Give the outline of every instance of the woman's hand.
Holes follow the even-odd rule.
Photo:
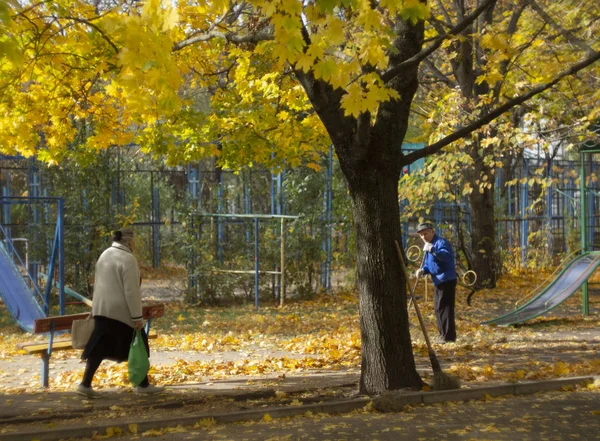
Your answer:
[[[135,329],[139,331],[140,330],[143,328],[144,324],[143,325],[143,320],[136,320],[135,322],[134,320],[134,325]]]

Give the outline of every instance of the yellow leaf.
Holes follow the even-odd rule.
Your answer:
[[[106,431],[106,436],[109,437],[117,436],[121,434],[121,430],[119,427],[115,427],[113,428],[107,428]]]
[[[268,422],[270,422],[274,419],[267,413],[266,413],[263,418],[263,421]]]
[[[449,431],[450,434],[465,435],[470,431],[463,429],[459,429],[455,430]]]
[[[481,43],[483,47],[502,51],[510,49],[510,44],[509,44],[505,35],[501,34],[489,34],[489,33],[482,36]]]
[[[496,428],[494,424],[491,424],[485,427],[480,429],[483,432],[499,432],[501,431],[497,428]]]
[[[492,366],[488,365],[487,364],[484,368],[483,373],[486,377],[493,377],[494,373],[494,370]]]
[[[360,86],[354,83],[348,87],[347,92],[342,98],[342,106],[345,110],[344,114],[347,116],[351,115],[357,118],[364,109],[362,101],[363,101],[363,95]]]
[[[297,70],[301,70],[306,73],[310,70],[312,66],[314,61],[314,57],[309,56],[311,55],[303,54],[298,59],[295,66]]]
[[[375,9],[368,7],[370,8],[362,8],[359,16],[358,23],[364,25],[364,31],[367,32],[373,29],[377,29],[380,27],[382,19],[379,12]]]
[[[335,17],[336,18],[331,18],[327,25],[326,37],[329,44],[334,45],[342,44],[346,41],[346,37],[344,31],[344,27],[342,22],[339,18]]]
[[[138,428],[137,424],[133,423],[128,425],[128,430],[129,428],[130,433],[135,434],[137,434],[138,430]]]
[[[554,368],[554,373],[559,376],[568,373],[568,369],[565,363],[558,361],[560,362],[555,363]]]
[[[329,80],[335,72],[336,68],[337,68],[336,64],[333,60],[329,59],[328,60],[320,61],[314,65],[314,74],[316,79],[321,79],[325,81],[329,81]]]
[[[214,418],[204,418],[194,425],[195,428],[202,427],[211,427],[217,424]]]

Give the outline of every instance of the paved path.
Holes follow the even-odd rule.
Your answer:
[[[435,405],[410,408],[404,412],[384,414],[372,413],[352,413],[339,416],[301,417],[286,421],[276,420],[269,422],[223,425],[189,431],[169,433],[154,439],[177,440],[192,439],[207,440],[373,440],[406,441],[429,440],[461,441],[504,440],[510,441],[567,440],[600,440],[600,392],[553,392],[521,397],[500,398],[487,401],[473,401],[465,403],[440,403]],[[133,439],[130,435],[120,439]]]
[[[112,406],[113,420],[107,424],[98,419],[96,411],[77,420],[78,425],[63,424],[60,428],[55,420],[41,424],[31,423],[17,431],[10,431],[14,426],[4,425],[0,432],[0,441],[48,440],[89,438],[94,433],[101,437],[105,435],[125,440],[150,437],[166,440],[306,440],[396,440],[419,441],[429,440],[492,441],[529,441],[600,440],[600,389],[578,386],[563,390],[540,392],[529,395],[485,396],[464,402],[446,400],[432,404],[405,406],[401,412],[378,413],[369,405],[362,407],[370,400],[362,399],[351,413],[339,404],[343,402],[332,403],[328,411],[343,413],[336,415],[318,414],[319,405],[282,408],[284,412],[295,411],[295,417],[290,413],[287,418],[277,418],[277,409],[268,406],[260,410],[220,416],[231,424],[219,424],[207,414],[186,415],[180,410],[158,427],[153,419],[164,418],[165,410],[159,406],[162,400],[158,399],[152,408],[135,403],[129,404],[137,408],[137,417],[123,421],[118,415],[128,403],[121,401],[121,406]],[[239,417],[254,413],[254,422]]]

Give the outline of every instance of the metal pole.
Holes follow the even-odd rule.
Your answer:
[[[280,261],[280,273],[281,271],[280,278],[280,306],[284,306],[285,288],[285,222],[284,218],[280,218],[280,228],[281,226],[280,233],[281,238]]]
[[[586,204],[585,167],[584,163],[585,159],[585,154],[581,153],[580,157],[581,161],[580,166],[580,210],[581,246],[581,250],[582,254],[585,254],[587,249],[586,230],[587,229],[586,222],[587,209]]]
[[[275,184],[274,180],[275,180],[274,176],[271,172],[271,181],[270,186],[271,198],[270,203],[271,201],[271,214],[275,214]],[[271,158],[274,158],[274,153],[272,153]]]
[[[250,206],[250,192],[249,183],[251,183],[250,176],[250,172],[246,172],[249,176],[247,179],[244,179],[244,198],[245,206],[244,213],[248,215],[251,211]],[[247,249],[248,257],[250,257],[251,251],[251,228],[249,223],[245,222],[245,229],[246,245]],[[244,176],[247,174],[245,173]]]
[[[552,163],[553,165],[552,158],[548,158],[548,165],[547,163],[548,171],[548,177],[550,180],[550,184],[547,190],[548,191],[547,198],[547,211],[548,233],[548,252],[551,256],[553,252],[553,227],[552,223],[553,203],[553,189],[552,180],[553,176]]]
[[[581,237],[581,242],[582,254],[585,254],[587,250],[587,214],[585,172],[585,154],[582,152],[580,156],[581,160],[580,171],[580,190],[581,204],[580,215]],[[582,315],[589,315],[589,313],[588,281],[586,280],[582,285]]]
[[[161,260],[160,247],[160,225],[161,219],[160,196],[160,187],[155,188],[156,198],[156,217],[159,224],[157,225],[156,234],[155,247],[156,245],[156,267],[160,267]]]
[[[6,230],[7,239],[10,239],[12,235],[11,232],[11,226],[7,226],[11,224],[11,209],[10,211],[11,204],[3,204],[4,218],[4,223],[7,225]],[[7,197],[10,196],[10,190],[8,184],[8,172],[7,175],[7,186],[3,187],[3,196]],[[29,271],[28,265],[26,265],[26,269]]]
[[[331,274],[332,252],[332,239],[333,233],[332,217],[333,181],[333,145],[330,145],[329,151],[328,174],[328,197],[327,220],[328,235],[327,236],[328,245],[327,254],[327,293],[331,293]]]
[[[64,315],[65,310],[64,297],[64,287],[65,267],[64,244],[64,200],[59,198],[58,203],[58,217],[57,221],[58,239],[59,248],[58,252],[59,266],[59,275],[58,279],[59,285],[59,305],[60,315]]]
[[[50,261],[47,278],[47,281],[45,289],[45,305],[44,312],[47,317],[49,315],[50,301],[51,290],[53,283],[53,279],[57,250],[60,246],[59,242],[59,226],[57,222],[54,238]]]
[[[217,256],[219,264],[223,264],[224,254],[223,246],[224,238],[224,223],[222,219],[218,218],[216,219],[217,227]],[[218,192],[218,213],[223,213],[223,201],[224,197],[223,190],[223,175],[222,171],[219,175]]]
[[[507,188],[507,207],[508,217],[511,218],[512,216],[512,187],[510,184]],[[512,236],[514,224],[514,222],[510,222],[510,224],[507,224],[508,234],[508,244],[507,248],[510,250],[513,245],[513,240]]]
[[[195,261],[196,255],[195,250],[195,246],[197,242],[196,237],[194,220],[194,216],[190,214],[189,221],[189,232],[193,240],[194,246],[190,247],[190,252],[189,250],[190,256],[188,266],[188,288],[190,289],[196,287],[195,276]]]
[[[495,175],[496,180],[494,189],[496,202],[496,209],[499,210],[502,202],[500,189],[502,184],[502,169],[497,169],[496,172],[496,177]],[[497,223],[497,245],[501,246],[502,242],[502,232],[503,228],[501,223]],[[455,244],[456,242],[456,236],[455,238]],[[456,226],[456,221],[455,224]]]
[[[592,192],[587,192],[588,199],[586,207],[587,213],[586,219],[587,217],[586,223],[588,227],[586,234],[587,242],[589,251],[593,251],[594,247],[595,237],[595,217],[588,214],[595,213],[595,196],[592,189]],[[594,176],[594,167],[593,154],[590,154],[590,176]],[[589,186],[594,187],[592,180]]]
[[[255,254],[255,307],[258,311],[259,305],[259,241],[258,237],[259,233],[259,221],[258,217],[254,218]]]
[[[521,263],[522,267],[526,267],[527,253],[528,225],[527,216],[528,194],[528,185],[527,181],[521,186],[521,215],[522,219],[521,224]],[[525,178],[528,179],[528,175],[529,165],[528,161],[524,158],[525,168]]]

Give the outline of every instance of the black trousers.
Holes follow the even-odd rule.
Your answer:
[[[128,357],[130,344],[133,338],[135,330],[126,324],[116,320],[101,316],[94,316],[95,325],[94,330],[82,354],[82,359],[86,360],[86,366],[81,384],[86,387],[90,387],[95,373],[103,360],[107,359],[119,362],[127,361]],[[147,336],[142,328],[142,336],[148,355],[150,353]],[[147,375],[139,386],[145,387],[149,384]]]
[[[104,359],[103,355],[92,353],[86,361],[86,366],[81,384],[86,387],[91,387],[94,376],[101,363]],[[147,375],[142,381],[139,386],[143,388],[149,386],[149,381]]]
[[[456,341],[455,314],[455,296],[457,280],[452,280],[440,284],[434,287],[434,310],[436,317],[438,330],[441,338],[446,341]]]

